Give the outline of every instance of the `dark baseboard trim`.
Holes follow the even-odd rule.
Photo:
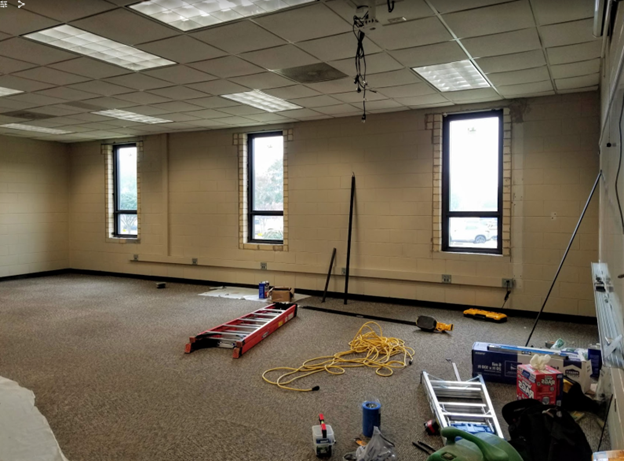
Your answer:
[[[226,283],[219,281],[202,280],[182,278],[120,273],[79,269],[62,269],[58,270],[13,276],[0,278],[0,282],[4,281],[47,276],[70,274],[75,274],[118,277],[161,282],[180,283],[204,286],[228,286],[250,288],[257,288],[257,285],[236,283]],[[510,309],[503,309],[457,304],[415,300],[399,298],[385,297],[356,294],[349,294],[349,301],[358,301],[431,308],[437,309],[462,311],[467,309],[474,308],[503,313],[510,317],[535,318],[538,312]],[[548,320],[582,324],[597,325],[596,317],[590,317],[575,315],[545,312],[541,315],[540,320]],[[322,297],[324,291],[314,290],[297,289],[297,293],[307,294],[311,296]],[[336,292],[328,292],[327,298],[343,300],[345,294]],[[501,290],[501,305],[505,295]],[[513,297],[513,290],[511,296]]]

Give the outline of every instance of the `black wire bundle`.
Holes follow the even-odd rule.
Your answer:
[[[354,82],[356,84],[358,93],[363,93],[363,110],[362,121],[366,121],[366,93],[367,89],[366,74],[366,58],[363,43],[366,34],[359,28],[363,26],[364,22],[368,15],[367,13],[362,19],[357,16],[354,16],[353,32],[357,40],[357,47],[355,57],[356,76]]]

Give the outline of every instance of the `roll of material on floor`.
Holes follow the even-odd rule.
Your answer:
[[[380,402],[376,401],[365,401],[362,403],[363,417],[363,435],[367,437],[372,437],[374,426],[380,428],[380,412],[381,406]]]

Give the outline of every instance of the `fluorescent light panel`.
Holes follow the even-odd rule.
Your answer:
[[[8,88],[0,87],[0,97],[16,94],[22,93],[23,91],[12,89]]]
[[[464,90],[491,87],[485,79],[472,63],[469,59],[461,61],[438,65],[434,65],[414,68],[413,69],[442,92]]]
[[[132,47],[82,30],[68,25],[63,25],[26,35],[24,37],[40,42],[77,53],[114,64],[132,70],[137,71],[175,64],[175,62],[168,60]]]
[[[190,0],[149,0],[131,6],[131,8],[162,22],[182,30],[186,31],[234,20],[275,11],[293,6],[312,2],[317,0]]]
[[[302,107],[272,96],[259,91],[251,91],[249,92],[222,95],[222,97],[270,112],[284,111],[287,110],[299,109]]]
[[[69,134],[73,132],[56,129],[36,126],[21,124],[13,123],[8,124],[0,125],[0,127],[13,129],[17,130],[38,132],[50,134]]]
[[[93,114],[105,116],[118,119],[131,121],[150,124],[170,123],[173,121],[164,119],[153,117],[126,111],[114,109],[112,110],[108,110],[93,112]]]

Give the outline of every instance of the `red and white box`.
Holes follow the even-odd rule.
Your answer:
[[[517,366],[517,399],[535,399],[547,405],[561,405],[562,392],[563,386],[563,374],[558,370],[547,365],[544,370],[537,370],[529,364],[525,364]]]

